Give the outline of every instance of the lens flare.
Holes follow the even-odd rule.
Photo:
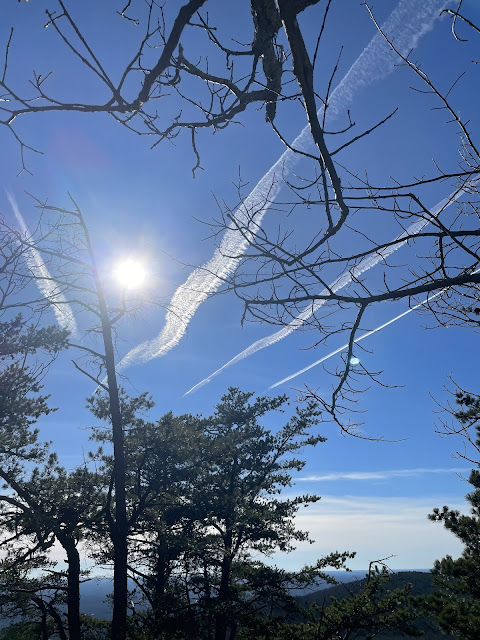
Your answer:
[[[121,287],[128,289],[135,289],[140,287],[143,285],[146,278],[146,270],[142,262],[134,259],[127,259],[118,263],[115,268],[113,273],[116,280]]]

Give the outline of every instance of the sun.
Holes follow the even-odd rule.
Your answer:
[[[118,262],[114,269],[113,274],[116,281],[125,289],[135,289],[141,287],[145,281],[147,273],[145,267],[142,262],[136,259],[130,258]]]

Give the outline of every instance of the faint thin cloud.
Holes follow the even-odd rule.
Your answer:
[[[471,469],[463,467],[455,467],[451,468],[417,468],[377,471],[340,472],[318,475],[303,476],[296,478],[296,481],[303,482],[317,482],[330,481],[353,480],[367,481],[376,480],[386,480],[399,477],[409,477],[427,474],[464,473],[468,473]]]
[[[40,253],[34,246],[34,242],[16,201],[13,195],[7,191],[6,194],[20,229],[24,241],[29,245],[24,254],[28,266],[35,278],[36,284],[40,293],[52,306],[57,322],[63,329],[67,329],[74,335],[78,333],[78,329],[73,312],[64,294],[60,291],[58,286],[49,271]]]
[[[452,509],[465,510],[465,501],[457,496],[434,495],[426,496],[336,496],[326,495],[318,502],[298,513],[294,522],[300,529],[309,531],[314,543],[302,542],[298,544],[294,554],[276,554],[275,563],[287,569],[292,569],[303,563],[312,563],[312,558],[321,557],[336,549],[356,551],[357,555],[354,560],[348,563],[352,569],[365,569],[369,562],[379,558],[393,556],[389,561],[389,566],[394,569],[429,569],[435,560],[449,554],[456,558],[462,551],[462,544],[440,524],[429,521],[427,515],[436,507],[447,503]]]

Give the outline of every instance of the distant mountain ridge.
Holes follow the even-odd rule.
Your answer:
[[[348,595],[345,585],[354,593],[358,592],[365,582],[367,570],[355,570],[351,571],[333,571],[327,573],[336,579],[341,584],[333,585],[326,582],[320,582],[314,587],[296,596],[304,606],[308,606],[312,602],[318,602],[321,594],[339,599]],[[112,592],[113,588],[112,580],[108,578],[95,578],[81,584],[81,611],[97,618],[108,618],[111,614],[111,607],[108,601],[108,594]],[[393,589],[411,582],[413,595],[426,595],[432,591],[432,576],[428,570],[402,570],[397,573],[392,574],[389,584],[389,588]],[[131,588],[135,587],[132,583]]]
[[[111,579],[107,578],[94,578],[81,584],[81,611],[100,619],[108,619],[111,615],[111,607],[106,596],[113,591],[113,583]],[[326,572],[340,582],[345,582],[358,581],[366,575],[367,571],[363,570],[355,570],[350,572],[344,571],[338,571]],[[308,592],[323,590],[332,586],[326,582],[320,582],[314,587],[305,590],[302,595],[306,595]],[[129,588],[134,588],[134,583]]]
[[[296,596],[300,604],[306,608],[310,607],[314,603],[320,606],[328,606],[332,598],[339,600],[359,592],[365,584],[367,571],[361,570],[356,570],[351,572],[342,571],[328,572],[340,583],[335,585],[324,582],[317,585],[315,590]],[[113,587],[112,579],[107,578],[98,578],[81,583],[81,607],[82,613],[88,614],[98,619],[110,619],[112,611],[108,596],[112,591]],[[418,596],[422,595],[426,596],[433,591],[433,576],[428,570],[402,571],[391,574],[390,579],[386,586],[388,590],[400,588],[409,583],[412,585],[412,595]],[[456,640],[454,636],[446,635],[439,631],[432,620],[424,618],[419,620],[417,625],[423,632],[422,640]],[[412,637],[398,631],[386,631],[375,636],[375,640],[405,640]],[[12,622],[0,621],[0,628]],[[361,640],[362,635],[358,633],[357,638]]]
[[[341,600],[351,595],[360,592],[366,583],[367,577],[345,583],[323,587],[316,591],[297,597],[298,601],[307,608],[313,604],[327,607],[333,598]],[[416,570],[418,571],[402,571],[391,574],[389,582],[385,584],[385,589],[389,591],[403,587],[407,584],[412,584],[411,594],[415,596],[427,596],[434,590],[433,575],[429,572]],[[432,619],[421,617],[415,625],[423,632],[422,640],[456,640],[454,636],[448,635],[439,630]],[[411,637],[399,631],[384,631],[375,636],[376,640],[404,640]],[[357,637],[360,640],[363,636],[359,633]]]

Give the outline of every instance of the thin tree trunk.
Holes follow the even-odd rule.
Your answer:
[[[124,436],[115,366],[115,361],[111,329],[106,310],[104,315],[103,302],[101,298],[100,305],[102,316],[102,327],[105,350],[107,375],[112,426],[112,434],[114,453],[114,462],[113,473],[115,492],[115,520],[112,538],[114,549],[114,597],[111,636],[112,640],[125,640],[128,597],[127,580],[127,527],[126,504]]]
[[[67,535],[57,531],[57,538],[67,554],[68,569],[67,578],[67,616],[69,635],[69,640],[81,640],[80,598],[80,559],[77,547],[74,539]]]
[[[60,640],[68,640],[63,621],[61,617],[55,607],[49,603],[48,608],[49,613],[53,620],[56,625],[57,630]]]
[[[126,627],[128,596],[127,583],[127,522],[126,505],[124,436],[115,364],[115,355],[112,336],[112,328],[102,283],[96,264],[95,254],[92,247],[89,232],[79,208],[76,206],[79,221],[83,229],[88,252],[92,263],[92,271],[98,302],[98,307],[105,353],[104,362],[106,369],[114,454],[113,477],[115,493],[115,520],[111,525],[111,537],[114,549],[114,596],[111,635],[112,640],[126,640]]]
[[[218,600],[219,610],[216,615],[215,634],[215,640],[226,640],[228,625],[228,615],[227,608],[230,602],[230,579],[232,559],[231,555],[232,539],[232,533],[227,528],[227,533],[225,541],[226,550],[221,565],[221,577],[218,595]]]
[[[43,598],[37,597],[33,597],[32,600],[37,606],[39,608],[41,615],[40,623],[39,623],[41,634],[41,640],[49,640],[49,636],[47,622],[47,609],[45,604],[42,599]]]

